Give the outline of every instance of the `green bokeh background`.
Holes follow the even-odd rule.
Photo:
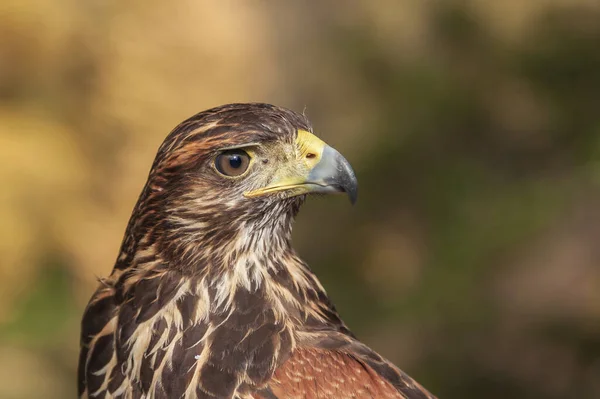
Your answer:
[[[370,1],[281,3],[253,2],[89,2],[34,0],[7,0],[0,7],[0,249],[0,399],[75,397],[79,319],[98,277],[109,274],[129,216],[160,141],[180,121],[200,110],[228,102],[263,101],[307,112],[319,136],[345,154],[355,168],[360,184],[359,204],[352,208],[340,198],[311,198],[299,215],[294,235],[296,247],[318,275],[349,326],[363,340],[404,369],[441,398],[527,398],[556,399],[600,397],[600,57],[600,5],[594,1]]]

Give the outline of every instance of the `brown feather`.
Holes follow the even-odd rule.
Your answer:
[[[270,387],[274,395],[279,398],[296,399],[368,399],[375,398],[403,399],[407,398],[399,392],[391,384],[376,373],[372,368],[349,355],[335,351],[312,348],[297,349],[287,362],[275,372]]]

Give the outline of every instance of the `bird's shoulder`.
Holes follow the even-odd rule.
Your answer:
[[[268,399],[284,398],[295,399],[307,399],[318,398],[322,399],[365,398],[434,399],[436,398],[405,373],[364,344],[352,336],[334,331],[324,331],[317,333],[299,334],[299,344],[286,362],[276,370],[268,387],[255,398]]]

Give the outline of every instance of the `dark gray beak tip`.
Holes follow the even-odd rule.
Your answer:
[[[356,203],[358,195],[358,187],[357,180],[352,170],[350,170],[351,174],[346,175],[346,177],[341,183],[341,187],[343,191],[347,194],[352,205]]]
[[[348,191],[347,194],[348,192],[349,199],[352,205],[356,205],[355,204],[357,200],[358,193],[358,189],[357,185],[355,185],[352,191]]]
[[[336,178],[336,182],[339,186],[343,192],[347,194],[352,205],[356,203],[358,195],[358,184],[357,179],[353,170],[349,162],[338,152],[334,150],[336,153],[334,158],[335,158],[338,171]]]

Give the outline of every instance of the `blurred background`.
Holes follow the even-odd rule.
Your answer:
[[[100,277],[111,272],[128,218],[161,141],[176,124],[198,111],[228,102],[264,101],[306,112],[319,135],[343,153],[356,168],[361,190],[358,204],[351,208],[343,198],[311,199],[301,213],[295,229],[295,246],[318,274],[348,324],[360,338],[408,372],[441,398],[600,398],[600,2],[593,0],[426,1],[262,2],[3,0],[0,5],[0,340],[0,399],[74,397],[80,315]]]

